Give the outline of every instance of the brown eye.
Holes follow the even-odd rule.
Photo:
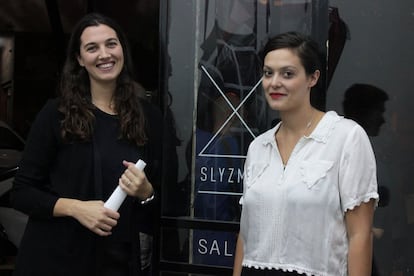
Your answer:
[[[263,70],[263,76],[266,77],[271,77],[273,74],[273,72],[269,70]]]
[[[109,42],[107,45],[107,47],[111,48],[115,48],[118,44],[117,42]]]
[[[294,76],[294,72],[290,71],[285,71],[283,74],[284,78],[289,79],[293,77]]]
[[[94,52],[95,51],[97,47],[95,46],[88,46],[86,49],[87,52]]]

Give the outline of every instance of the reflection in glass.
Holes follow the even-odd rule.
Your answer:
[[[195,135],[195,142],[196,146],[195,159],[194,218],[229,221],[238,221],[240,217],[240,209],[238,201],[242,191],[243,172],[242,168],[247,147],[257,133],[257,125],[251,115],[256,115],[255,108],[260,98],[256,89],[260,83],[260,66],[256,47],[257,43],[254,31],[255,15],[251,13],[255,5],[250,1],[215,1],[216,9],[205,18],[205,24],[212,22],[211,30],[206,36],[200,47],[203,53],[199,62],[201,75],[198,89],[197,106],[197,119]],[[212,264],[217,265],[232,266],[236,237],[235,233],[204,230],[193,230],[193,253],[194,263]]]
[[[163,215],[180,217],[187,216],[195,220],[209,220],[212,224],[220,222],[232,222],[237,224],[240,218],[240,208],[239,201],[243,188],[243,168],[248,146],[253,139],[279,120],[277,112],[269,110],[262,94],[261,82],[262,68],[260,50],[270,36],[283,32],[292,30],[301,31],[314,37],[325,48],[328,31],[328,9],[327,0],[264,1],[260,0],[206,0],[204,1],[169,1],[168,8],[167,44],[168,53],[165,57],[168,82],[168,89],[172,99],[171,110],[176,122],[177,134],[182,142],[177,148],[178,170],[178,183],[168,183],[167,193],[163,193]],[[163,230],[163,235],[179,239],[179,244],[188,244],[188,262],[194,264],[232,267],[236,237],[236,233],[196,229],[191,229],[188,238],[168,230]],[[163,248],[170,247],[171,239],[165,238]],[[173,191],[174,187],[181,191],[179,195]],[[183,18],[182,14],[192,15]]]
[[[342,105],[345,117],[352,119],[362,126],[367,133],[369,137],[375,137],[379,135],[381,128],[385,122],[384,116],[385,110],[385,104],[389,99],[388,94],[383,90],[373,85],[360,83],[352,84],[345,92]],[[388,205],[390,198],[390,191],[388,187],[382,183],[382,179],[378,179],[378,192],[380,196],[380,200],[374,216],[373,229],[373,241],[374,251],[373,255],[372,275],[382,275],[381,271],[390,271],[391,257],[387,249],[391,243],[390,227],[391,223]]]
[[[205,12],[200,14],[200,58],[196,61],[199,69],[198,75],[197,110],[195,130],[189,143],[196,146],[193,154],[194,166],[193,204],[192,214],[194,218],[221,221],[240,221],[240,206],[238,202],[242,193],[243,167],[248,146],[254,138],[268,128],[277,118],[274,113],[268,110],[261,92],[261,76],[260,51],[269,36],[288,30],[297,30],[311,35],[314,25],[315,4],[308,1],[279,2],[248,1],[244,0],[232,1],[204,1]],[[229,266],[233,266],[233,256],[236,239],[236,233],[202,230],[193,230],[193,263]]]

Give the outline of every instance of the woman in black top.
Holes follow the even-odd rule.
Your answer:
[[[78,22],[73,31],[68,47],[68,52],[62,75],[59,98],[49,101],[38,114],[29,134],[24,155],[14,181],[12,200],[15,208],[29,215],[29,220],[18,253],[15,275],[142,275],[140,256],[140,234],[148,238],[152,234],[154,221],[157,216],[154,212],[157,185],[159,174],[161,135],[158,130],[161,126],[161,115],[156,109],[139,97],[136,84],[132,78],[132,66],[126,38],[117,24],[107,17],[97,14],[88,14]],[[105,208],[104,204],[118,184],[128,195],[118,211]],[[139,158],[148,163],[144,173],[133,166]]]

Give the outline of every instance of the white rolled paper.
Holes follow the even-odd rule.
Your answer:
[[[107,201],[104,203],[104,207],[117,211],[125,199],[127,195],[125,191],[118,185]],[[142,171],[145,168],[146,164],[143,160],[139,159],[135,165],[135,167]]]

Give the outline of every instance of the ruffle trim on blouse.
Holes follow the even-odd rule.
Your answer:
[[[314,139],[323,143],[327,143],[327,142],[334,131],[336,126],[337,126],[336,122],[340,121],[343,117],[344,116],[340,116],[334,111],[330,111],[326,112],[322,119],[317,126],[317,131],[313,131],[309,137]]]
[[[246,188],[249,189],[263,173],[265,170],[269,165],[269,163],[256,163],[248,166],[245,170],[244,177],[245,177],[244,181],[244,185],[246,185]],[[244,195],[239,199],[239,204],[242,205],[244,204]]]
[[[376,200],[375,201],[374,208],[377,208],[379,199],[378,193],[372,192],[362,197],[357,199],[351,202],[344,206],[344,212],[355,209],[355,207],[357,207],[361,205],[363,203],[367,203],[372,199]]]
[[[328,171],[332,168],[334,163],[331,161],[321,160],[317,160],[315,161],[302,161],[299,168],[302,177],[302,181],[306,183],[307,187],[310,189],[321,179],[326,177]]]
[[[326,274],[320,273],[316,273],[313,271],[309,271],[308,269],[296,267],[291,265],[287,266],[268,264],[247,263],[244,263],[243,266],[250,268],[265,270],[266,269],[272,270],[273,269],[280,270],[284,272],[297,272],[298,274],[302,274],[308,276],[329,276]]]
[[[267,163],[256,163],[249,166],[248,166],[246,174],[246,178],[248,179],[247,183],[245,182],[247,186],[247,188],[250,188],[256,181],[265,171],[266,169],[269,165],[268,161]]]

